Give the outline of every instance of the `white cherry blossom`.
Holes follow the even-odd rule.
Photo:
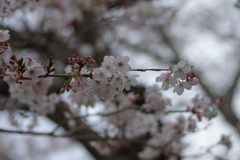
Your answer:
[[[22,74],[19,74],[17,71],[13,72],[11,72],[8,68],[5,73],[7,75],[2,79],[5,81],[10,85],[13,84],[18,83],[20,78]]]
[[[168,90],[170,84],[172,87],[175,87],[176,83],[176,81],[172,75],[171,77],[171,72],[165,72],[167,73],[162,73],[160,76],[156,77],[156,82],[163,82],[162,85],[162,89],[164,90]]]
[[[102,81],[106,81],[108,77],[108,76],[103,68],[97,68],[93,70],[92,75],[93,73],[93,78],[96,80]]]
[[[137,81],[136,78],[140,76],[136,74],[134,75],[129,76],[131,77],[127,77],[125,84],[125,88],[128,92],[129,91],[131,86],[136,86],[137,85]]]
[[[88,81],[88,87],[89,85],[88,89],[88,93],[93,94],[97,94],[103,92],[105,89],[105,85],[104,81],[98,81],[91,79]]]
[[[117,90],[116,89],[115,83],[114,85],[112,82],[106,82],[105,85],[105,90],[102,92],[98,94],[98,96],[105,100],[111,100],[109,101],[113,100]]]
[[[175,79],[176,78],[180,78],[181,80],[185,80],[187,76],[186,74],[190,72],[191,72],[191,67],[187,65],[185,61],[180,61],[176,66],[175,64],[172,70],[174,74]]]
[[[124,73],[130,71],[131,67],[128,63],[130,59],[128,56],[122,56],[118,55],[116,58],[117,67],[117,71],[120,72]]]
[[[121,93],[125,87],[124,85],[126,81],[125,75],[124,75],[121,73],[117,74],[116,74],[112,80],[112,82],[116,87],[117,89],[118,87],[118,92]]]
[[[104,60],[101,65],[102,65],[102,67],[109,76],[111,76],[117,73],[116,72],[117,63],[115,59],[115,57],[111,56],[106,56],[105,55]]]
[[[180,94],[181,96],[184,91],[184,89],[190,90],[192,87],[190,83],[188,82],[181,82],[174,88],[173,93],[176,92],[179,96]]]

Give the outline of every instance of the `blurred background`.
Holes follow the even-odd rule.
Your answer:
[[[198,93],[203,96],[208,96],[214,101],[218,98],[223,98],[223,102],[219,107],[220,115],[209,122],[201,122],[202,128],[209,125],[206,130],[188,136],[183,140],[189,143],[191,149],[184,150],[182,154],[197,153],[205,147],[215,143],[220,139],[222,133],[230,135],[233,142],[233,147],[229,154],[229,160],[236,160],[240,159],[239,151],[240,147],[240,94],[239,90],[240,64],[240,0],[197,0],[193,1],[187,0],[71,0],[67,1],[49,0],[9,1],[8,5],[0,3],[0,29],[8,29],[11,36],[9,42],[13,53],[19,57],[24,56],[32,57],[42,62],[49,63],[49,56],[52,55],[55,63],[56,73],[63,73],[69,57],[73,54],[81,56],[92,56],[100,65],[105,55],[129,55],[131,68],[168,68],[182,60],[193,66],[193,71],[200,80],[200,85],[189,91],[185,91],[182,96],[176,96],[170,89],[162,94],[172,99],[172,106],[187,106],[192,98]],[[0,133],[0,160],[61,159],[102,159],[90,147],[87,140],[78,140],[74,139],[19,135]],[[51,131],[54,127],[63,113],[59,110],[53,115],[40,119],[34,131]],[[155,78],[161,74],[158,72],[140,73],[139,83],[147,87],[155,84]],[[5,100],[9,97],[8,86],[4,81],[0,80],[0,86],[1,104],[4,105]],[[13,128],[8,121],[7,111],[0,111],[0,128]],[[49,94],[54,92],[58,93],[64,81],[56,78],[53,85],[49,90]],[[213,159],[210,157],[203,157],[204,160]]]

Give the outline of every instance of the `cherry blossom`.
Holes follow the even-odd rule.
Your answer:
[[[103,81],[98,81],[91,79],[88,81],[88,87],[89,85],[88,92],[91,94],[97,94],[103,92],[105,89],[105,82]]]
[[[171,77],[171,72],[165,72],[167,73],[162,73],[160,76],[156,77],[156,82],[163,82],[162,85],[162,89],[164,90],[168,90],[170,84],[172,87],[175,87],[176,83],[176,81],[172,75]]]
[[[32,78],[32,79],[34,82],[38,82],[39,80],[38,76],[43,75],[45,72],[43,66],[41,65],[35,66],[34,64],[34,67],[28,68],[26,72],[23,74],[26,76]]]
[[[120,72],[124,73],[129,71],[131,68],[131,67],[128,63],[130,59],[128,56],[122,56],[118,55],[116,58],[117,67],[117,71]]]
[[[114,85],[115,85],[118,90],[119,93],[121,93],[125,87],[126,78],[125,77],[122,73],[118,73],[120,74],[116,74],[113,78],[112,81]]]
[[[134,75],[129,76],[131,77],[125,77],[127,78],[125,84],[125,88],[128,92],[129,91],[131,86],[136,86],[137,82],[136,78],[140,76],[136,74]]]
[[[116,63],[117,63],[115,59],[115,57],[111,56],[106,56],[105,55],[104,60],[102,63],[102,67],[109,76],[111,76],[115,74],[116,74]]]
[[[185,61],[181,61],[176,65],[174,65],[172,70],[174,74],[175,79],[176,78],[180,78],[181,80],[185,80],[187,76],[187,73],[191,72],[191,67],[187,65]]]
[[[173,93],[175,92],[179,95],[183,95],[182,94],[184,91],[184,89],[190,90],[192,87],[190,83],[188,82],[179,82],[181,83],[177,84],[178,85],[174,88]]]
[[[39,65],[36,61],[30,58],[25,58],[24,61],[24,63],[27,68],[31,68],[35,67]]]
[[[103,68],[96,68],[95,70],[94,68],[92,75],[93,73],[93,78],[96,80],[102,81],[106,81],[109,76],[107,74]]]
[[[2,79],[7,82],[9,85],[12,84],[18,83],[21,81],[19,81],[22,76],[22,74],[17,72],[18,71],[13,72],[12,73],[10,69],[7,69],[5,73],[6,73],[7,76],[6,76]]]

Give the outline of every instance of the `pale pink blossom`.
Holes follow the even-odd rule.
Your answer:
[[[19,83],[20,78],[22,77],[22,73],[18,73],[17,71],[11,72],[8,68],[5,73],[7,75],[2,79],[5,81],[10,85],[12,84]]]
[[[39,65],[36,61],[30,58],[26,58],[24,59],[24,63],[26,67],[27,68],[31,68],[35,67]]]
[[[27,71],[24,72],[24,75],[30,78],[35,82],[38,82],[39,81],[39,77],[37,76],[43,75],[45,73],[44,69],[42,65],[32,65],[31,68],[28,68]]]

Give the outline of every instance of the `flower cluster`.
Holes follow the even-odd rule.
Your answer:
[[[63,93],[66,89],[68,92],[71,88],[72,92],[69,95],[69,97],[72,101],[77,103],[79,105],[83,104],[89,106],[93,106],[99,97],[104,100],[113,100],[114,96],[123,92],[123,90],[130,90],[130,86],[135,86],[137,82],[136,79],[139,75],[135,75],[127,76],[125,73],[131,70],[129,63],[128,65],[129,57],[127,56],[119,56],[115,57],[111,56],[105,56],[100,68],[88,69],[89,65],[95,62],[92,58],[88,56],[84,58],[79,58],[75,56],[69,59],[70,62],[76,62],[78,66],[72,66],[70,74],[74,74],[79,76],[68,79],[65,84],[61,90]]]
[[[176,158],[176,155],[178,155],[183,147],[183,145],[181,142],[182,137],[184,137],[186,133],[186,129],[188,124],[188,122],[185,117],[181,116],[177,117],[177,122],[173,123],[172,122],[168,123],[163,126],[162,131],[155,135],[147,141],[147,145],[145,146],[144,150],[138,153],[139,158],[142,159],[152,159],[156,158],[162,152],[168,155],[165,155],[170,158]]]
[[[171,67],[171,72],[162,73],[161,75],[156,78],[156,82],[163,82],[162,85],[162,89],[164,90],[168,90],[170,85],[171,86],[174,87],[173,92],[175,92],[179,95],[181,95],[184,91],[184,89],[190,90],[192,87],[198,84],[198,80],[192,72],[191,74],[191,67],[186,64],[186,62],[182,61],[181,61],[177,64],[179,65],[174,65],[172,69]],[[173,73],[173,77],[172,75]]]
[[[192,101],[193,103],[193,107],[188,107],[184,110],[173,110],[170,106],[171,104],[169,99],[162,96],[159,91],[160,90],[156,85],[150,88],[149,88],[148,92],[144,94],[144,99],[141,103],[137,102],[139,95],[136,95],[131,92],[127,94],[123,94],[117,95],[113,101],[106,101],[104,109],[101,113],[103,119],[106,120],[109,125],[114,128],[116,132],[113,132],[113,129],[109,130],[109,133],[107,127],[103,133],[108,137],[130,139],[128,140],[141,139],[147,135],[151,137],[145,141],[143,150],[137,154],[140,159],[154,159],[162,153],[169,158],[169,157],[174,158],[180,153],[184,145],[181,141],[189,132],[195,132],[198,130],[197,125],[197,120],[200,122],[203,116],[209,120],[217,115],[217,110],[216,105],[211,102],[210,99],[205,98],[201,98],[197,95]],[[178,113],[176,112],[182,113],[184,112],[189,113],[193,114],[187,117],[187,116],[179,115],[181,116],[176,117],[176,122],[168,122],[162,121],[161,117],[165,114],[174,113]],[[225,145],[227,148],[231,148],[231,144],[228,139],[228,137],[222,137],[221,144]],[[103,145],[107,148],[108,154],[113,151],[112,148],[107,145]],[[99,142],[94,142],[100,146],[102,145],[97,143]],[[96,149],[100,149],[97,146]]]
[[[8,67],[5,72],[7,76],[5,76],[3,80],[7,82],[8,84],[21,83],[23,83],[19,81],[25,76],[32,79],[34,82],[38,82],[39,80],[38,76],[39,76],[45,73],[44,69],[42,65],[38,63],[34,60],[30,58],[26,58],[24,59],[22,58],[18,59],[13,55],[12,55],[9,62],[11,66],[8,66]]]

